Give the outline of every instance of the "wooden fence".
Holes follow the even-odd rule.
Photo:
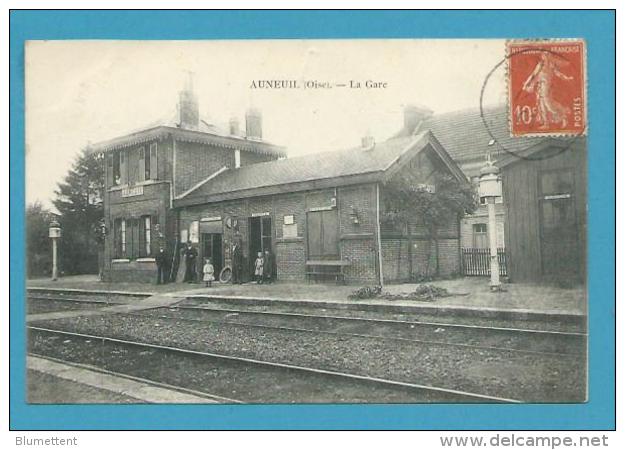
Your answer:
[[[462,248],[462,274],[466,276],[490,276],[490,248]],[[497,248],[500,276],[507,276],[507,260],[506,253],[504,248]]]

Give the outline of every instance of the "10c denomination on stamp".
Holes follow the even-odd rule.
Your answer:
[[[583,40],[509,41],[506,48],[508,65],[507,79],[508,87],[510,132],[512,136],[572,136],[585,134],[587,119],[585,60],[585,48]]]

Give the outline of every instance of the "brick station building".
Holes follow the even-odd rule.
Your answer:
[[[432,266],[440,276],[460,273],[460,244],[459,217],[450,218],[448,226],[439,231],[435,250],[417,220],[403,231],[388,229],[381,225],[385,182],[407,170],[422,184],[434,190],[436,173],[448,174],[464,183],[466,178],[434,134],[421,126],[430,113],[420,108],[406,108],[403,130],[409,130],[379,144],[367,137],[358,148],[287,159],[283,149],[262,140],[262,119],[259,111],[251,110],[246,114],[245,133],[239,132],[237,121],[231,121],[229,130],[222,131],[199,118],[198,103],[190,85],[180,93],[176,118],[93,146],[95,151],[104,153],[106,162],[104,208],[106,230],[104,275],[111,281],[135,280],[154,281],[156,269],[154,255],[160,246],[167,247],[176,271],[180,243],[189,240],[198,248],[200,259],[211,257],[217,272],[231,264],[232,245],[237,240],[242,246],[246,274],[249,278],[256,253],[269,248],[275,256],[277,279],[303,281],[314,268],[313,262],[327,261],[329,273],[339,266],[348,283],[379,283],[382,274],[385,282],[408,280]]]
[[[153,281],[156,268],[154,257],[160,246],[165,246],[171,255],[179,242],[178,216],[173,207],[174,200],[205,179],[207,175],[226,168],[244,167],[251,164],[272,160],[285,156],[284,149],[262,141],[262,117],[257,110],[249,110],[246,114],[245,132],[240,131],[237,120],[230,120],[229,130],[222,130],[200,118],[197,100],[190,83],[180,92],[177,111],[174,117],[147,126],[139,130],[92,146],[92,151],[103,153],[105,162],[104,220],[106,229],[103,272],[106,279],[113,281]]]
[[[379,217],[383,211],[384,183],[404,171],[409,171],[423,184],[432,183],[436,173],[446,173],[465,183],[465,177],[429,130],[418,134],[393,139],[377,144],[367,139],[357,148],[262,163],[218,173],[174,201],[181,229],[188,236],[199,236],[201,255],[230,265],[230,247],[235,239],[241,240],[247,267],[250,272],[256,253],[268,248],[275,254],[278,280],[304,280],[314,262],[341,262],[346,283],[379,283],[381,267],[385,282],[404,281],[425,269],[428,257],[436,257],[433,265],[441,275],[459,274],[459,217],[450,218],[449,225],[439,232],[437,249],[430,251],[430,240],[415,222],[404,232],[382,228]]]

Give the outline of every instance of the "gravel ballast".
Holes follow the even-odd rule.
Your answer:
[[[217,353],[346,372],[420,384],[430,385],[531,402],[581,402],[585,400],[585,379],[586,361],[584,356],[570,356],[541,355],[513,352],[463,348],[449,346],[332,335],[276,330],[263,330],[240,325],[201,323],[158,318],[124,315],[110,315],[37,322],[37,325],[85,333],[98,334],[126,339]]]
[[[450,394],[398,386],[384,386],[374,382],[348,379],[329,375],[255,365],[249,363],[208,358],[197,355],[187,355],[163,350],[146,348],[73,336],[64,336],[33,330],[30,334],[29,351],[55,357],[66,361],[92,365],[103,369],[222,397],[221,401],[227,403],[234,401],[249,403],[405,403],[458,402],[458,397]],[[464,402],[483,400],[462,398]]]

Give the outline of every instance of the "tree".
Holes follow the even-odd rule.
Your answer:
[[[408,230],[409,224],[413,223],[423,228],[430,240],[425,271],[425,276],[430,276],[430,264],[432,257],[432,248],[437,248],[438,231],[452,220],[457,220],[464,215],[474,212],[478,206],[476,195],[472,186],[467,183],[462,183],[450,175],[444,174],[438,174],[434,175],[433,185],[423,185],[412,173],[403,173],[397,175],[385,184],[383,198],[385,209],[381,216],[381,222],[396,229]],[[438,274],[438,264],[436,270]]]
[[[85,148],[79,155],[62,183],[58,183],[58,188],[55,192],[57,198],[53,202],[60,214],[59,221],[62,228],[63,236],[60,241],[60,265],[62,273],[71,274],[98,273],[98,254],[100,245],[99,234],[99,224],[103,217],[104,161],[102,155],[91,152],[89,148]]]
[[[48,232],[49,224],[53,217],[51,213],[43,207],[40,201],[27,205],[26,212],[26,234],[27,256],[27,276],[30,277],[49,275],[51,267],[51,247]]]

